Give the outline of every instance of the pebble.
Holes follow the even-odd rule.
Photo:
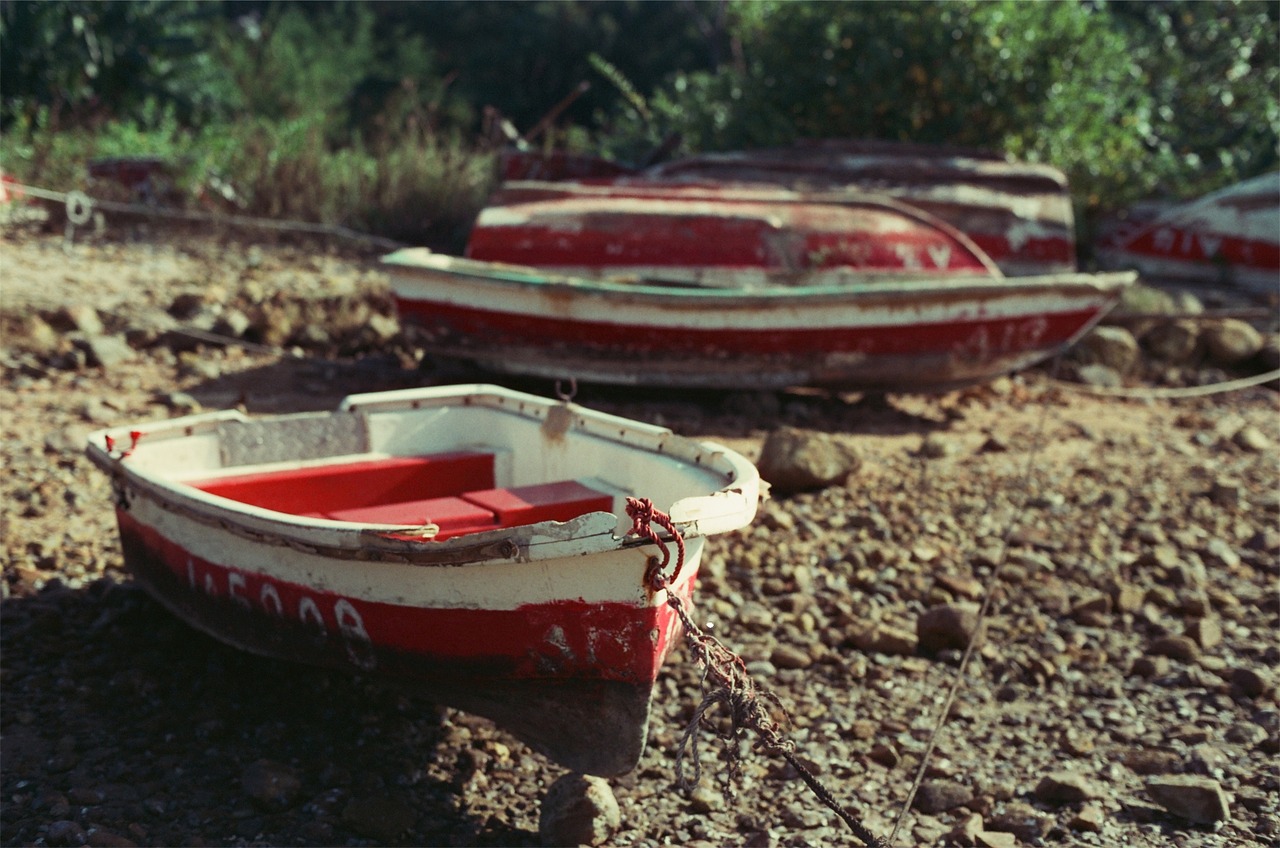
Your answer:
[[[987,819],[987,825],[991,830],[1010,833],[1023,842],[1033,843],[1045,837],[1053,827],[1053,819],[1029,804],[1018,802],[1009,802],[1001,809]]]
[[[1220,645],[1223,640],[1222,628],[1216,619],[1209,617],[1192,620],[1187,627],[1187,635],[1202,651],[1211,651]]]
[[[1098,803],[1089,803],[1084,805],[1076,815],[1072,817],[1067,826],[1072,830],[1090,833],[1102,833],[1107,819],[1103,809]]]
[[[1123,763],[1136,774],[1146,775],[1172,774],[1182,769],[1182,757],[1171,751],[1144,748],[1130,751],[1124,755]]]
[[[570,773],[563,776],[552,784],[542,802],[538,831],[542,844],[548,846],[575,845],[599,846],[612,837],[621,825],[620,811],[613,791],[606,780],[598,777]]]
[[[88,841],[88,836],[84,829],[76,822],[64,819],[55,821],[49,824],[47,834],[48,843],[53,846],[85,846]]]
[[[241,777],[241,784],[245,793],[254,804],[267,811],[278,811],[292,806],[297,800],[303,786],[295,768],[262,758],[247,767]]]
[[[926,780],[922,782],[913,802],[913,808],[925,814],[935,814],[966,805],[973,797],[973,791],[962,784],[950,780],[941,779],[937,780]]]
[[[1232,690],[1248,698],[1260,698],[1273,688],[1275,682],[1271,676],[1252,667],[1243,666],[1232,669],[1230,676],[1230,683]]]
[[[1149,655],[1160,657],[1167,657],[1183,663],[1191,663],[1196,661],[1200,654],[1200,649],[1194,640],[1186,636],[1165,636],[1152,641],[1147,649]]]

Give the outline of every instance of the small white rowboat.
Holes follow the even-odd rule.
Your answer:
[[[1015,279],[950,274],[903,278],[872,277],[843,268],[772,274],[753,269],[739,278],[733,268],[704,273],[696,285],[684,280],[636,280],[564,275],[540,269],[451,257],[418,248],[398,251],[383,259],[402,320],[420,327],[422,348],[434,354],[469,360],[491,370],[555,379],[569,378],[611,384],[769,391],[801,385],[864,391],[934,391],[989,380],[1047,359],[1089,330],[1117,301],[1136,275],[1063,273]]]
[[[576,771],[610,776],[633,769],[644,749],[653,681],[681,626],[667,594],[689,603],[706,535],[742,528],[754,518],[760,487],[757,471],[744,457],[718,445],[681,438],[664,429],[501,388],[471,385],[351,396],[336,411],[252,419],[230,410],[99,432],[89,437],[88,455],[113,478],[125,562],[143,586],[181,619],[227,643],[268,657],[385,675],[438,701],[494,720],[543,754]],[[628,516],[629,498],[650,499],[684,537],[685,555],[654,577],[662,547],[632,532],[644,521]]]

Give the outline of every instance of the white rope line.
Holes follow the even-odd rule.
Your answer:
[[[1200,397],[1230,392],[1262,384],[1280,379],[1280,369],[1257,375],[1208,385],[1177,388],[1167,388],[1155,387],[1143,389],[1092,386],[1059,380],[1053,381],[1056,385],[1077,392],[1104,396],[1139,399],[1174,399]]]
[[[333,236],[370,243],[385,249],[395,249],[405,246],[391,239],[360,232],[346,227],[299,221],[270,219],[234,214],[212,213],[177,209],[141,203],[125,203],[94,198],[81,191],[62,192],[18,183],[6,183],[5,187],[17,198],[24,194],[41,199],[65,203],[69,222],[76,225],[82,225],[88,222],[95,208],[107,211],[130,213],[177,220],[225,224],[235,226]]]

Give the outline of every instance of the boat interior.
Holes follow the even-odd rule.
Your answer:
[[[367,454],[284,468],[276,464],[235,468],[234,473],[184,482],[204,492],[265,509],[303,517],[328,519],[345,522],[440,528],[431,538],[442,540],[461,535],[546,521],[566,521],[591,512],[613,512],[614,498],[599,479],[550,481],[531,485],[500,487],[495,484],[495,453],[473,451],[454,451],[422,456],[382,456]]]

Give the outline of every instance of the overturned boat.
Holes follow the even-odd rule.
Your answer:
[[[1102,240],[1097,249],[1099,264],[1110,269],[1136,269],[1145,281],[1155,283],[1190,283],[1237,291],[1266,298],[1280,298],[1280,173],[1269,173],[1226,188],[1189,203],[1175,205],[1134,226],[1117,229]]]
[[[783,147],[692,155],[645,168],[630,168],[593,157],[576,157],[577,167],[569,168],[561,158],[524,153],[505,154],[502,171],[508,182],[493,198],[495,206],[528,194],[528,182],[513,185],[518,179],[608,191],[621,198],[642,191],[653,197],[699,187],[702,191],[777,188],[814,200],[841,194],[886,198],[946,224],[965,235],[1009,277],[1074,271],[1077,266],[1074,212],[1066,176],[1052,166],[1011,161],[989,151],[949,146],[874,141],[818,140]],[[509,257],[491,256],[495,260],[514,261]]]
[[[799,279],[813,270],[846,269],[871,275],[900,276],[924,273],[1001,276],[998,265],[964,233],[933,215],[892,198],[857,192],[802,193],[775,188],[636,184],[590,185],[579,183],[513,182],[504,185],[480,214],[469,237],[466,254],[471,259],[533,266],[558,273],[703,282],[721,278],[735,285],[792,275]]]
[[[645,746],[652,684],[681,624],[671,602],[689,603],[706,537],[748,525],[756,510],[760,486],[756,469],[741,456],[718,445],[681,438],[665,429],[493,386],[469,385],[350,396],[335,411],[253,418],[231,410],[101,431],[90,436],[87,453],[113,480],[125,562],[142,585],[177,616],[221,641],[258,654],[386,677],[445,704],[488,717],[552,759],[575,771],[611,776],[634,768]],[[683,560],[663,553],[674,532],[683,537]],[[648,514],[668,522],[650,528]]]
[[[874,278],[841,267],[777,275],[750,270],[737,279],[731,269],[697,282],[650,277],[634,280],[558,274],[543,269],[453,257],[417,248],[397,251],[383,259],[402,321],[419,327],[419,341],[427,352],[466,360],[505,373],[624,385],[763,390],[800,386],[898,392],[941,390],[986,380],[1035,364],[1068,346],[1100,320],[1135,277],[1131,272],[1102,275],[1065,273],[1017,278],[951,275]]]

